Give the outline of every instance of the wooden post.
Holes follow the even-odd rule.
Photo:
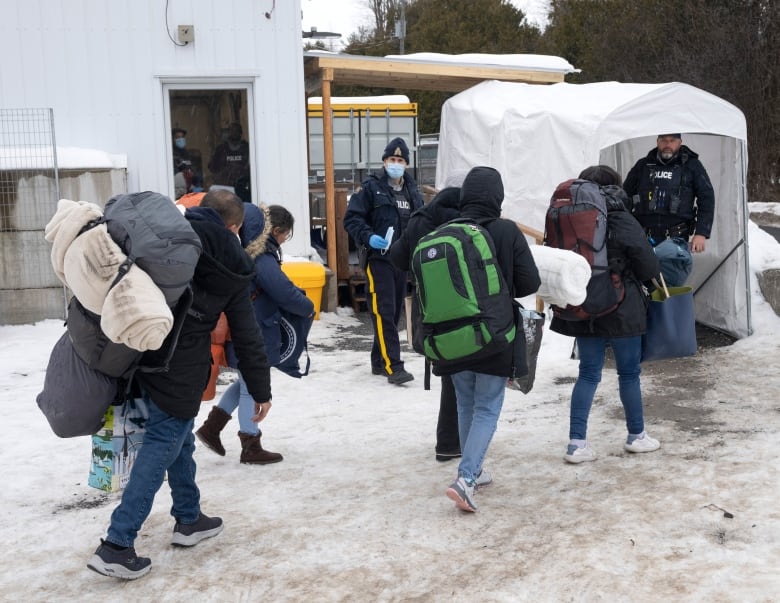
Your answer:
[[[517,223],[518,228],[526,235],[534,239],[536,245],[542,245],[544,241],[544,233],[538,230],[523,224]],[[544,301],[538,295],[536,298],[536,309],[539,313],[543,313],[544,309]]]
[[[336,223],[333,143],[332,139],[333,131],[331,104],[331,84],[334,76],[332,68],[323,68],[322,73],[322,111],[325,178],[326,222],[326,238],[328,266],[336,278],[339,278],[337,263],[337,243],[336,230],[339,226]]]

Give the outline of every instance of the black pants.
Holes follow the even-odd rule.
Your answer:
[[[371,352],[371,364],[373,368],[382,368],[388,375],[405,368],[400,356],[400,344],[397,326],[404,303],[404,298],[406,293],[407,273],[396,269],[389,261],[370,259],[366,271],[369,286],[368,307],[374,329],[374,339]]]
[[[445,375],[441,377],[441,391],[440,404],[437,427],[436,453],[446,453],[460,450],[456,393],[450,375]]]

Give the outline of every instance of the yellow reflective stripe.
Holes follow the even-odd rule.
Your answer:
[[[371,306],[371,311],[374,316],[374,321],[376,325],[377,337],[382,358],[385,364],[385,369],[388,375],[392,374],[391,362],[387,353],[383,329],[383,322],[378,311],[377,301],[377,297],[375,292],[373,275],[369,264],[366,268],[366,274],[368,279],[369,289],[372,301]]]

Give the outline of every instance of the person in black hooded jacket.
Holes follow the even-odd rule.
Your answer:
[[[496,428],[504,397],[507,379],[511,376],[513,353],[513,346],[509,345],[496,353],[478,360],[448,363],[434,366],[434,374],[451,375],[457,397],[458,419],[462,456],[458,468],[458,477],[447,490],[447,495],[462,510],[472,512],[476,510],[474,495],[476,487],[490,483],[493,479],[483,468],[483,462]],[[461,187],[460,204],[461,217],[480,222],[491,236],[495,247],[497,264],[509,290],[507,304],[512,304],[512,298],[524,297],[535,293],[541,284],[537,268],[525,237],[513,221],[499,218],[504,197],[503,183],[499,172],[489,167],[479,166],[470,170]]]
[[[270,368],[266,356],[261,332],[255,318],[249,295],[249,285],[254,274],[254,265],[240,244],[237,234],[243,220],[244,208],[240,199],[229,191],[217,190],[206,194],[199,207],[187,209],[185,216],[201,240],[202,250],[192,280],[193,300],[169,363],[169,371],[162,373],[136,373],[135,384],[149,409],[144,438],[120,502],[112,514],[107,534],[88,564],[89,568],[104,575],[126,579],[140,578],[151,570],[151,559],[136,556],[133,542],[151,510],[155,496],[167,474],[172,497],[171,514],[176,520],[171,543],[178,546],[193,546],[202,540],[217,535],[223,528],[222,518],[205,516],[200,510],[200,495],[195,479],[193,422],[201,406],[202,394],[210,375],[210,335],[223,311],[230,324],[239,367],[255,402],[255,422],[263,420],[271,408]],[[158,357],[166,357],[172,343],[168,339],[158,351],[146,352],[143,364],[156,366],[160,364]]]
[[[641,336],[646,331],[647,297],[642,283],[658,276],[660,269],[659,262],[639,223],[625,208],[626,194],[620,187],[620,175],[609,166],[599,165],[587,168],[579,175],[580,179],[590,180],[600,185],[606,196],[608,213],[607,257],[610,269],[622,275],[625,297],[616,310],[604,316],[588,321],[568,321],[554,316],[550,327],[553,331],[576,338],[576,343],[579,356],[579,374],[572,392],[570,414],[569,443],[564,458],[567,462],[576,463],[595,460],[596,454],[586,440],[588,416],[604,365],[606,345],[610,346],[614,354],[619,384],[619,393],[624,409],[628,434],[624,447],[628,452],[652,452],[660,447],[660,443],[645,433],[640,380]]]
[[[411,256],[418,241],[437,227],[460,216],[460,187],[449,186],[442,189],[429,203],[412,213],[409,222],[400,239],[393,244],[389,252],[390,259],[399,270],[409,272]],[[439,461],[448,461],[461,456],[461,451],[458,428],[456,395],[450,375],[442,375],[441,382],[440,405],[437,423],[435,457]],[[416,296],[412,299],[413,309],[417,306]],[[406,316],[408,324],[413,318]]]

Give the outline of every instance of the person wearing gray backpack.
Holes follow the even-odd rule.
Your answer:
[[[193,299],[165,373],[135,373],[134,390],[147,404],[149,411],[144,440],[132,469],[120,503],[113,511],[107,533],[86,566],[103,575],[128,580],[140,578],[151,570],[151,559],[137,555],[133,545],[138,533],[151,511],[155,496],[167,475],[172,501],[171,514],[175,520],[171,541],[173,546],[190,547],[221,532],[223,528],[222,518],[206,516],[201,510],[199,489],[195,481],[196,467],[193,455],[195,449],[194,420],[200,410],[202,394],[210,375],[210,335],[223,311],[233,327],[233,341],[247,387],[255,401],[255,421],[264,420],[271,408],[270,370],[261,333],[247,291],[255,271],[253,263],[242,247],[236,235],[243,221],[244,205],[237,196],[225,190],[208,192],[198,207],[187,209],[185,216],[200,240],[203,250],[197,262],[191,283]],[[159,350],[144,352],[145,360],[156,365],[158,356],[166,357],[173,342],[166,340]]]

